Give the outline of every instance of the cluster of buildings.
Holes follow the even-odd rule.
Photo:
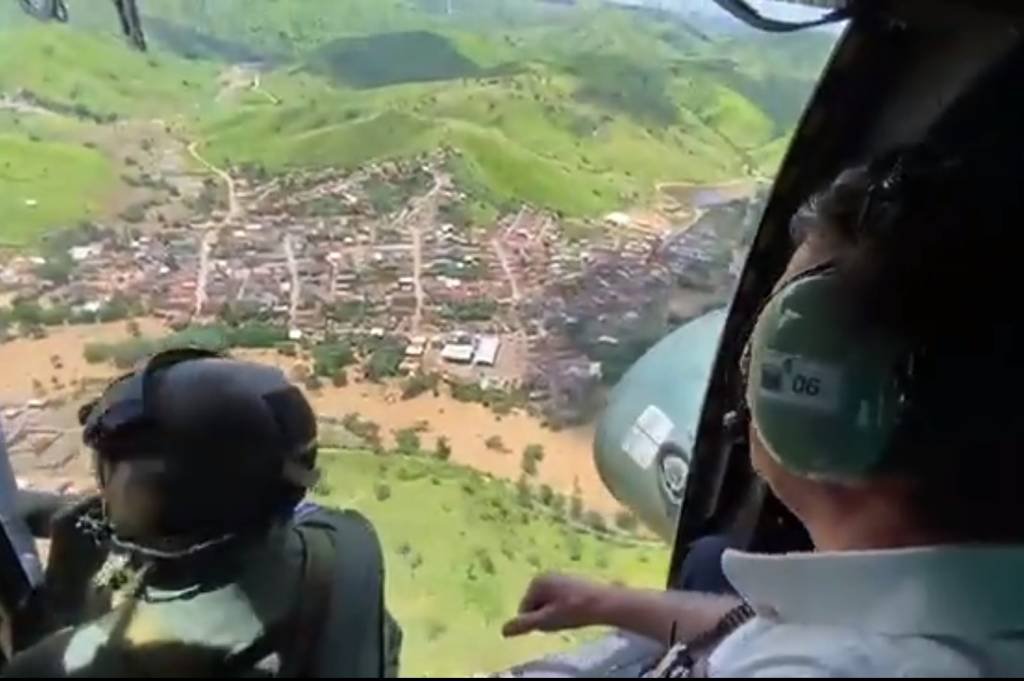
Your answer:
[[[638,334],[655,336],[704,307],[725,304],[735,279],[751,212],[746,199],[707,209],[695,226],[658,233],[594,221],[586,239],[569,238],[561,220],[551,213],[525,207],[488,228],[455,219],[468,199],[446,171],[446,158],[440,153],[409,161],[376,163],[354,171],[297,171],[280,177],[247,171],[234,179],[234,209],[220,209],[190,225],[163,225],[156,229],[98,229],[91,239],[67,249],[73,270],[64,283],[40,275],[45,259],[20,257],[0,263],[0,288],[74,308],[99,308],[117,295],[137,300],[148,313],[179,325],[208,322],[230,314],[232,319],[254,319],[287,327],[291,338],[315,342],[323,337],[371,333],[405,338],[405,368],[448,371],[467,380],[488,380],[528,388],[533,399],[567,422],[575,419],[574,410],[587,409],[604,376],[603,353],[620,346],[636,347]]]

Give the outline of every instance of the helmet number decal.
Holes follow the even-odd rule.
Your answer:
[[[759,398],[767,400],[781,402],[817,411],[831,413],[839,410],[841,399],[842,369],[834,365],[807,359],[801,356],[766,351],[759,371]]]

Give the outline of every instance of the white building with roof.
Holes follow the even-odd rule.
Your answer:
[[[471,362],[475,365],[479,365],[493,367],[496,363],[501,344],[500,338],[496,336],[483,336],[478,339],[476,349]]]
[[[474,343],[447,343],[442,350],[441,355],[442,359],[449,362],[459,364],[468,364],[473,361],[476,350]]]

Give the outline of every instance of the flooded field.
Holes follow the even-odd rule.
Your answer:
[[[89,364],[83,357],[83,347],[89,342],[112,342],[127,339],[130,335],[125,321],[103,324],[72,326],[48,329],[44,339],[18,339],[0,345],[0,364],[4,369],[0,374],[0,403],[23,401],[56,393],[67,394],[83,381],[116,377],[120,372],[110,364]],[[141,318],[138,322],[141,334],[153,337],[165,335],[169,331],[160,321]]]
[[[433,449],[438,437],[446,436],[452,447],[452,460],[496,476],[512,480],[520,478],[522,452],[530,443],[544,446],[545,458],[539,465],[537,481],[565,494],[571,494],[577,482],[587,506],[604,513],[612,513],[622,508],[600,480],[592,455],[593,426],[553,431],[542,426],[539,420],[522,412],[500,417],[482,405],[457,401],[443,393],[436,397],[426,394],[412,400],[402,401],[399,388],[366,383],[352,383],[344,388],[327,387],[310,397],[319,415],[340,418],[352,412],[380,425],[386,445],[393,444],[394,431],[414,427],[424,422],[428,428],[420,436],[425,449]],[[292,367],[289,359],[271,353],[243,353],[238,355],[278,366],[287,372]],[[500,452],[486,447],[486,440],[496,436],[501,439],[506,451]]]
[[[585,427],[554,432],[542,426],[539,420],[520,412],[500,417],[482,405],[460,402],[442,393],[436,397],[428,394],[410,401],[400,401],[398,388],[355,382],[344,388],[327,387],[310,396],[318,415],[340,419],[351,412],[380,425],[386,446],[394,443],[394,431],[426,424],[420,436],[424,449],[431,450],[442,435],[449,440],[454,461],[508,480],[520,478],[522,453],[527,444],[543,445],[546,456],[539,466],[536,483],[547,484],[560,493],[571,494],[578,483],[586,506],[610,515],[621,508],[600,481],[591,452],[593,428]],[[78,438],[69,436],[76,428],[73,416],[76,406],[99,389],[97,385],[86,389],[82,385],[118,376],[121,372],[110,364],[87,364],[82,355],[87,342],[114,342],[129,337],[126,322],[51,329],[46,339],[19,340],[0,345],[0,364],[7,368],[0,376],[0,404],[12,407],[40,397],[54,402],[42,416],[47,425],[70,433],[61,440],[61,452],[30,453],[14,458],[20,476],[46,488],[45,477],[71,478],[78,484],[89,466],[74,455]],[[278,366],[289,373],[295,361],[270,352],[238,351],[235,356]],[[168,332],[157,320],[138,320],[143,335],[156,338]],[[487,439],[500,437],[504,452],[486,447]]]

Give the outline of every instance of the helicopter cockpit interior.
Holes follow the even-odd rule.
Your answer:
[[[583,567],[592,556],[595,576],[628,582],[634,570],[676,589],[689,547],[703,536],[724,535],[753,552],[782,553],[812,548],[804,528],[772,495],[750,465],[740,366],[751,328],[793,253],[790,224],[802,205],[841,170],[920,139],[940,125],[957,132],[987,121],[958,119],[952,104],[1023,48],[1024,8],[998,0],[725,0],[609,3],[538,0],[524,19],[507,2],[493,2],[507,32],[492,46],[483,37],[492,19],[451,1],[391,2],[340,17],[369,27],[332,44],[333,8],[307,24],[286,25],[285,13],[241,20],[200,3],[154,0],[119,0],[76,26],[82,1],[17,0],[19,12],[44,27],[70,22],[73,31],[114,30],[144,67],[164,71],[152,97],[175,98],[176,111],[130,102],[145,91],[135,71],[94,102],[79,91],[110,65],[100,65],[66,89],[47,74],[30,83],[0,54],[0,148],[29,148],[70,116],[76,129],[53,132],[53,143],[104,151],[115,136],[139,136],[156,171],[138,167],[145,153],[117,147],[116,169],[85,164],[83,174],[109,173],[132,187],[163,184],[203,214],[203,232],[182,228],[159,249],[184,262],[178,243],[192,238],[203,294],[191,282],[180,307],[181,324],[151,299],[173,294],[153,284],[145,323],[135,340],[186,332],[195,325],[282,331],[265,344],[230,345],[285,369],[298,355],[304,370],[288,374],[307,388],[317,410],[335,410],[319,424],[332,452],[352,451],[363,490],[346,496],[344,475],[329,474],[316,500],[365,505],[399,528],[392,490],[425,499],[443,489],[440,518],[462,530],[437,544],[470,538],[454,567],[435,567],[423,526],[381,533],[403,594],[429,592],[456,572],[469,599],[463,607],[409,599],[405,646],[414,645],[415,675],[493,673],[503,677],[635,677],[648,670],[665,645],[624,633],[523,643],[514,652],[468,655],[464,668],[446,667],[435,649],[453,630],[495,628],[515,596],[482,585],[505,571],[516,585],[549,566],[543,542],[558,543],[558,568]],[[709,132],[672,148],[706,160],[729,148],[737,158],[711,172],[738,236],[720,259],[733,272],[724,303],[708,293],[695,310],[669,322],[606,381],[622,342],[605,317],[623,317],[619,330],[644,325],[627,304],[610,313],[581,304],[588,281],[616,281],[618,286],[673,252],[703,262],[669,221],[705,216],[697,180],[638,177],[663,146],[682,136],[650,86],[685,100],[706,77],[718,79],[706,95],[733,86],[770,110],[799,113],[776,140],[748,120],[713,128],[741,104],[718,99],[684,121]],[[768,33],[776,46],[804,31],[816,32],[827,56],[808,101],[766,92],[785,78],[757,80],[738,43]],[[0,601],[7,653],[35,639],[41,621],[38,579],[27,577],[22,548],[9,531],[0,535]],[[26,488],[17,462],[1,515],[21,518],[39,539],[47,539],[51,516],[82,490]],[[252,322],[210,321],[208,278],[243,300],[247,287],[259,288],[265,264],[268,283]],[[580,229],[600,223],[603,230],[626,229],[647,249],[623,278],[602,258],[634,247],[621,238],[590,245]],[[614,207],[643,183],[679,185],[656,200],[676,207],[668,222]],[[13,452],[25,433],[59,431],[29,415],[53,406],[11,406],[0,386],[7,440]],[[18,264],[38,243],[28,239],[3,260],[3,302],[17,312],[18,276],[47,264]],[[52,297],[93,266],[98,237],[70,243],[72,274],[36,290]],[[542,399],[576,408],[592,400],[576,386],[601,385],[600,409],[585,419],[558,422],[538,405]],[[500,374],[507,356],[527,364],[543,354],[542,374],[565,373],[566,380],[513,383]],[[659,40],[651,72],[623,59],[640,24]],[[90,367],[116,364],[114,332],[97,326],[95,348],[108,352],[75,375],[85,393]],[[155,231],[126,236],[123,263],[151,257]],[[55,39],[33,24],[26,32],[69,73],[74,67]],[[286,207],[302,204],[296,219],[321,231],[309,239],[274,222]],[[162,210],[155,200],[131,220],[131,200],[116,211],[127,233]],[[41,195],[21,193],[15,203],[38,231]],[[585,459],[555,470],[558,449],[584,441]],[[515,525],[492,546],[471,536],[494,524]],[[87,196],[79,208],[96,224],[108,218]],[[237,259],[225,245],[233,239],[260,244]],[[308,300],[299,293],[301,278],[325,282]],[[742,175],[746,193],[733,200],[728,174]],[[460,517],[460,503],[475,495],[489,500]],[[390,286],[379,304],[357,288]],[[432,356],[456,378],[421,369]],[[779,159],[769,168],[756,153],[771,145]],[[1017,101],[1018,93],[988,85],[992,97]],[[248,31],[249,42],[229,38],[233,20]],[[160,228],[193,220],[164,211]],[[556,187],[577,178],[586,186],[564,196]],[[309,168],[293,166],[287,156],[301,152],[312,159]],[[460,609],[481,609],[481,618],[458,623]],[[492,429],[457,435],[471,421]],[[337,87],[321,107],[316,88]],[[402,66],[380,65],[383,55],[398,55]],[[326,175],[345,157],[345,177]],[[244,276],[227,273],[235,260],[244,261]],[[613,556],[618,546],[637,550],[626,559]],[[3,330],[30,325],[3,317]],[[634,164],[619,174],[615,154]],[[12,333],[7,347],[33,342]],[[587,352],[572,354],[578,339],[587,338]],[[568,141],[546,126],[574,130]],[[788,66],[802,59],[778,48]],[[565,529],[585,528],[583,544]],[[469,450],[485,455],[477,472]],[[46,224],[72,222],[73,210]],[[185,18],[202,4],[203,21]],[[214,101],[212,114],[192,101]],[[310,256],[319,242],[333,252]],[[191,157],[176,171],[174,154]],[[270,46],[263,62],[253,45]]]

